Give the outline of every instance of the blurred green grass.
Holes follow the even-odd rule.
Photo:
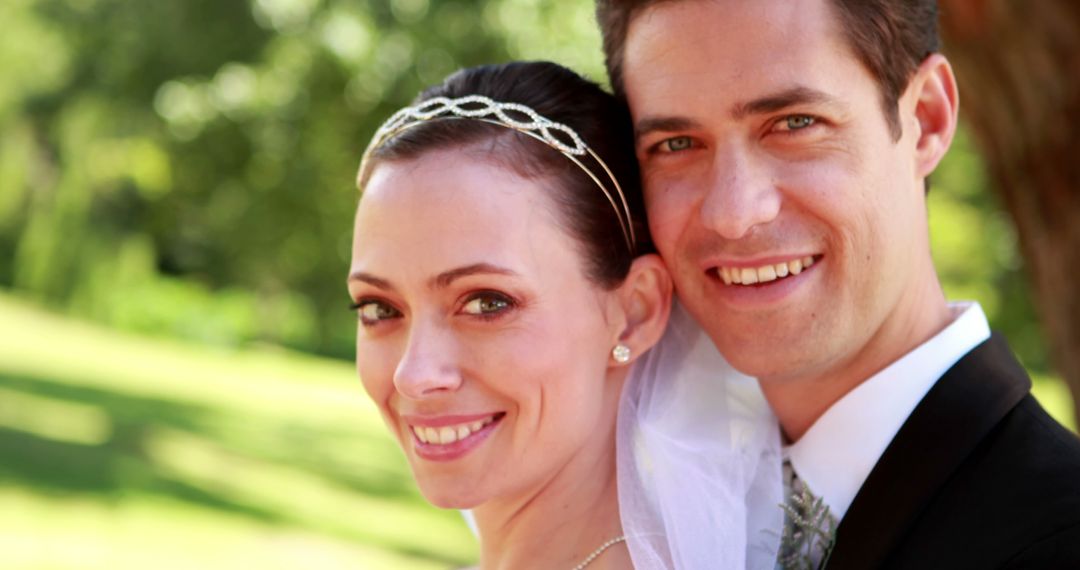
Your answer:
[[[259,568],[437,569],[468,564],[476,560],[476,543],[457,513],[430,508],[417,493],[404,460],[347,363],[268,348],[226,350],[134,336],[49,313],[0,294],[0,558],[4,569]],[[1035,394],[1054,416],[1074,429],[1068,391],[1056,377],[1035,376]]]
[[[47,313],[0,294],[0,566],[6,569],[81,568],[289,568],[436,569],[467,564],[476,559],[476,543],[456,512],[433,509],[418,495],[404,460],[347,363],[266,348],[223,350],[132,336]]]

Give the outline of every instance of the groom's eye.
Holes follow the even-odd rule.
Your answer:
[[[677,152],[690,149],[693,146],[691,138],[686,136],[681,136],[679,137],[675,137],[665,140],[660,143],[660,149],[664,152]]]
[[[790,115],[779,120],[776,124],[776,130],[788,132],[802,130],[814,125],[818,121],[815,117],[807,115]]]

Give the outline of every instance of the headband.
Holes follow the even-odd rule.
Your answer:
[[[358,178],[363,179],[372,153],[390,139],[413,126],[429,121],[443,119],[473,119],[509,128],[540,141],[563,154],[586,173],[602,191],[615,211],[628,247],[631,253],[635,252],[636,238],[632,225],[628,202],[616,178],[603,160],[585,144],[577,133],[568,126],[543,117],[527,106],[515,103],[498,102],[483,96],[472,95],[458,98],[436,97],[397,111],[377,130],[362,159]],[[580,160],[589,155],[602,169],[613,188],[609,189],[596,174]]]

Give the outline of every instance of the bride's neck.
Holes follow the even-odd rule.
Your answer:
[[[572,459],[549,480],[531,492],[506,501],[492,501],[475,509],[474,513],[481,538],[481,569],[488,570],[565,567],[572,568],[607,541],[621,535],[615,469],[615,431],[613,417],[605,423],[611,429],[596,434]],[[606,567],[599,558],[589,569]]]

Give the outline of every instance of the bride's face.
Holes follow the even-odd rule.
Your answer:
[[[348,289],[358,306],[357,365],[362,382],[404,450],[427,500],[442,507],[471,508],[497,498],[513,499],[543,486],[583,449],[608,443],[619,389],[609,377],[610,352],[620,335],[611,323],[617,299],[587,280],[578,244],[558,225],[543,181],[526,180],[509,171],[456,150],[429,153],[415,160],[377,165],[358,208]]]

